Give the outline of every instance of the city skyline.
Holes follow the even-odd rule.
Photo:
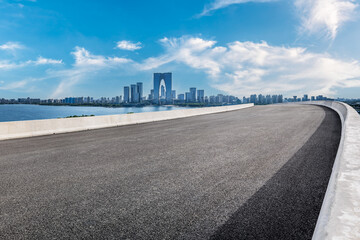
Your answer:
[[[106,102],[118,104],[121,103],[141,103],[143,99],[152,103],[159,104],[155,100],[154,92],[155,85],[163,87],[162,83],[166,86],[164,79],[167,73],[169,77],[168,80],[170,84],[170,88],[168,89],[171,93],[169,97],[170,100],[179,100],[185,102],[183,103],[205,102],[205,98],[209,101],[210,97],[228,96],[233,97],[243,102],[240,103],[257,103],[257,100],[249,100],[255,96],[255,98],[264,96],[274,98],[274,96],[281,96],[281,99],[289,99],[289,102],[297,101],[302,99],[302,101],[313,100],[335,99],[323,95],[311,96],[308,94],[302,94],[304,95],[296,100],[297,96],[288,96],[281,94],[266,94],[258,93],[240,97],[218,93],[216,94],[205,95],[205,90],[194,87],[188,87],[188,91],[176,94],[177,90],[172,88],[172,75],[171,71],[166,73],[153,73],[153,86],[147,93],[143,88],[143,82],[130,83],[128,86],[122,86],[122,94],[111,97],[107,96],[96,97],[88,95],[82,96],[66,96],[62,98],[52,98],[26,97],[4,98],[0,96],[1,103],[6,102],[3,100],[9,100],[27,103],[31,102],[40,103],[40,100],[53,100],[56,102],[60,103],[60,99],[64,101],[62,103],[72,103],[78,99],[83,99],[80,101],[86,103],[95,102],[99,103]],[[162,92],[168,92],[162,88],[158,88],[159,92],[159,100],[162,96],[165,100],[166,98]],[[360,98],[349,98],[339,97],[336,99],[360,99]],[[66,99],[72,99],[71,101]],[[171,104],[172,102],[167,102]]]
[[[240,97],[258,92],[265,94],[275,94],[280,92],[288,96],[299,95],[305,92],[311,95],[327,95],[333,97],[359,98],[360,88],[360,49],[358,45],[360,34],[356,30],[360,27],[358,2],[350,0],[321,1],[249,0],[208,0],[203,2],[185,1],[139,1],[123,2],[113,1],[105,3],[98,1],[91,2],[80,0],[75,3],[66,0],[61,3],[50,1],[1,0],[0,5],[0,50],[0,97],[11,98],[26,97],[57,98],[72,95],[111,96],[116,95],[117,86],[142,81],[145,89],[151,89],[152,82],[146,80],[151,78],[153,72],[177,72],[175,88],[180,92],[188,91],[184,86],[196,85],[210,94],[218,93]],[[156,17],[151,9],[161,12],[161,17]]]

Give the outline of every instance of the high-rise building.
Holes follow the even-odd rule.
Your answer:
[[[266,95],[266,104],[271,104],[272,103],[272,99],[270,95]]]
[[[244,105],[246,103],[248,103],[247,99],[244,95],[243,97],[243,101]]]
[[[197,101],[201,103],[204,103],[205,101],[204,90],[197,90]]]
[[[181,101],[185,101],[185,97],[184,94],[180,94],[179,93],[178,98],[177,100]]]
[[[129,102],[133,103],[138,102],[136,101],[138,97],[137,90],[137,86],[135,84],[131,84],[130,87],[131,96],[130,97],[131,101]]]
[[[257,103],[257,96],[258,95],[254,94],[250,96],[250,103],[255,103],[253,104]]]
[[[129,88],[130,87],[126,86],[124,88],[124,103],[129,103],[129,99],[130,101],[129,96]]]
[[[191,102],[191,93],[190,92],[186,92],[185,95],[185,101],[187,102]]]
[[[278,96],[276,95],[272,95],[272,103],[278,103]]]
[[[151,102],[154,98],[154,90],[152,89],[151,88],[150,93],[148,96],[148,100],[151,100]]]
[[[265,99],[263,95],[261,94],[259,94],[258,97],[258,104],[264,104],[265,103]]]
[[[223,103],[223,97],[225,97],[221,94],[218,94],[215,98],[215,102],[218,103]]]
[[[162,81],[165,85],[166,94],[165,98],[166,102],[172,102],[172,96],[171,98],[172,90],[172,73],[154,73],[154,77],[153,81],[154,85],[154,97],[153,102],[159,104],[160,102],[160,86],[162,83]]]
[[[166,92],[165,89],[164,85],[161,85],[161,91],[160,89],[161,94],[160,95],[160,99],[165,99],[166,98],[165,93]]]
[[[316,100],[324,100],[323,95],[318,95],[316,98]]]
[[[176,98],[176,90],[172,90],[172,92],[171,96],[172,100],[175,100]]]
[[[303,101],[309,101],[309,99],[307,94],[304,94]]]
[[[191,88],[190,89],[190,102],[195,102],[196,100],[196,89],[197,88],[193,87]]]
[[[137,82],[137,91],[138,97],[137,102],[141,102],[143,98],[143,83],[141,82]]]

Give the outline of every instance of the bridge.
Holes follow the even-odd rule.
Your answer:
[[[354,189],[360,181],[358,176],[360,147],[357,138],[359,118],[345,104],[324,102],[318,105],[302,104],[284,104],[253,107],[210,114],[130,125],[24,138],[17,138],[0,141],[0,239],[7,239],[164,239],[311,239],[339,238],[356,239],[359,235],[359,189]]]

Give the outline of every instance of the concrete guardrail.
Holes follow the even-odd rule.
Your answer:
[[[25,121],[3,122],[0,123],[0,140],[46,135],[94,129],[119,126],[126,125],[143,123],[180,118],[231,111],[252,107],[254,104],[242,104],[240,105],[234,105],[215,107],[210,107],[186,109],[178,110],[155,112],[136,113],[132,114],[111,115],[88,117],[71,118],[55,119],[37,120]]]
[[[342,126],[342,134],[339,147],[325,196],[316,226],[313,236],[313,240],[336,239],[360,239],[360,116],[352,107],[342,102],[325,101],[315,102],[310,102],[310,104],[322,105],[330,108],[336,111],[340,115]]]

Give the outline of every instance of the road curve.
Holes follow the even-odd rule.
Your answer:
[[[209,239],[307,239],[311,237],[326,189],[339,142],[341,129],[340,119],[334,111],[323,107],[308,105],[269,105],[250,108],[231,112],[144,124],[14,140],[0,141],[0,239]]]

